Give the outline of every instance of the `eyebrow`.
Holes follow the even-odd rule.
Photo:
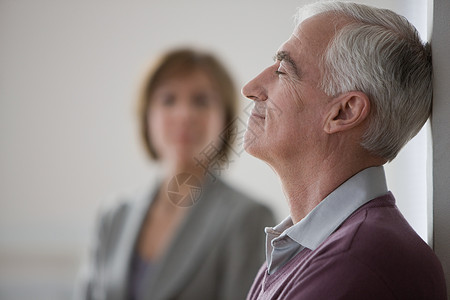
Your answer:
[[[287,62],[292,69],[295,73],[297,76],[298,74],[298,69],[296,65],[296,64],[287,51],[279,51],[274,55],[273,60],[276,61],[283,61]]]

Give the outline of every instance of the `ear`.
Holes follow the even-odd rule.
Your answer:
[[[366,120],[370,111],[370,102],[366,94],[361,92],[353,91],[342,94],[331,101],[328,109],[324,126],[325,131],[330,134],[351,129],[352,128],[356,127]]]

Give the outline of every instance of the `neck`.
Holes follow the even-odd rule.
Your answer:
[[[173,185],[173,180],[178,180],[181,178],[191,177],[188,175],[192,175],[200,184],[204,185],[210,175],[200,166],[197,166],[193,163],[175,163],[171,161],[163,161],[161,167],[162,178],[161,184],[161,188],[156,202],[167,211],[171,211],[186,210],[186,207],[180,207],[174,204],[169,198],[169,184],[172,183]],[[180,192],[187,193],[187,190],[181,188]],[[185,177],[182,176],[178,177],[177,176],[183,174],[189,174]]]
[[[310,164],[306,161],[299,159],[293,162],[285,163],[284,166],[274,167],[282,183],[284,193],[288,203],[292,220],[294,224],[300,221],[328,195],[348,179],[357,173],[366,168],[373,166],[378,166],[384,164],[383,160],[371,158],[357,159],[354,156],[349,159],[342,159],[342,155],[338,160],[331,157],[321,160],[315,160],[320,163]]]
[[[209,176],[207,171],[199,164],[194,161],[195,160],[189,161],[180,161],[173,160],[169,161],[164,161],[162,165],[163,177],[165,182],[168,183],[173,178],[178,175],[182,173],[186,173],[195,176],[198,180],[202,182]]]

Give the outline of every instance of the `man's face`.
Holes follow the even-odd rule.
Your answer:
[[[318,65],[320,56],[334,33],[334,26],[327,23],[327,19],[323,14],[305,20],[296,28],[290,38],[279,49],[276,55],[274,63],[261,72],[258,76],[244,86],[242,93],[248,98],[254,101],[255,106],[249,119],[244,146],[247,152],[271,164],[280,160],[285,160],[294,157],[300,157],[304,159],[314,159],[314,155],[323,147],[322,143],[324,134],[323,130],[326,106],[330,98],[319,89],[320,74]]]

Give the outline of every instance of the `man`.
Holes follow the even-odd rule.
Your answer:
[[[402,146],[417,133],[429,117],[432,97],[430,46],[422,44],[416,30],[405,19],[390,11],[351,3],[320,3],[300,9],[297,25],[291,37],[279,48],[274,62],[243,88],[243,94],[254,102],[255,106],[249,119],[245,142],[246,151],[268,163],[280,177],[290,210],[290,216],[274,228],[267,228],[266,262],[260,270],[248,295],[249,299],[446,299],[446,288],[442,268],[436,256],[408,224],[396,207],[393,195],[387,190],[383,165],[395,158]]]

